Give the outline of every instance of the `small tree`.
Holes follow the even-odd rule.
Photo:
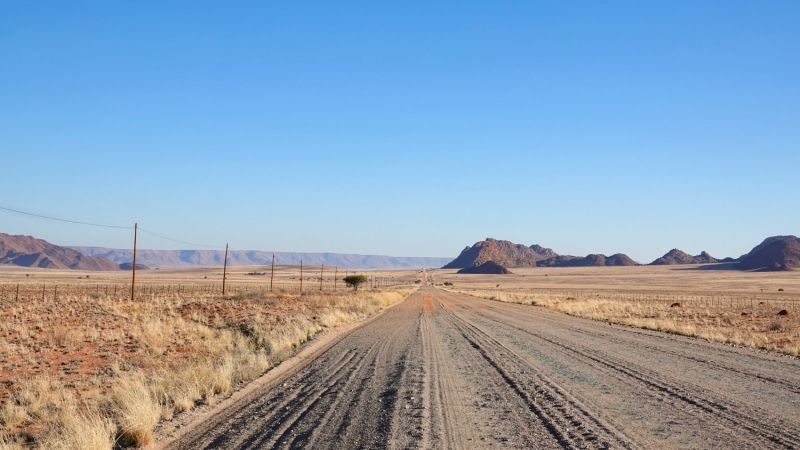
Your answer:
[[[367,282],[367,277],[364,275],[349,275],[351,276],[344,277],[343,280],[347,285],[353,287],[354,291],[357,291],[359,286]]]

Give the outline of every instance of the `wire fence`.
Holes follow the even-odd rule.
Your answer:
[[[26,282],[22,283],[5,282],[0,284],[0,299],[7,301],[24,300],[56,300],[70,297],[89,298],[130,299],[131,283],[83,283],[79,284],[69,283]],[[221,295],[222,283],[193,282],[169,284],[144,283],[136,283],[136,301],[144,301],[155,298]],[[226,283],[226,296],[234,296],[241,293],[274,291],[290,293],[339,292],[350,290],[342,280],[330,280],[321,284],[313,279],[302,285],[298,282],[273,284],[271,289],[269,283]],[[412,281],[380,280],[375,277],[363,285],[367,289],[381,289],[401,286],[414,285]]]
[[[743,293],[722,293],[718,295],[707,295],[707,293],[689,293],[651,292],[644,291],[638,292],[628,292],[570,289],[558,289],[471,287],[460,287],[456,289],[463,292],[486,293],[524,294],[534,299],[551,300],[602,300],[649,304],[661,304],[669,306],[679,302],[684,306],[724,309],[750,309],[766,305],[788,310],[796,310],[796,306],[800,303],[800,297],[795,294],[781,292]]]

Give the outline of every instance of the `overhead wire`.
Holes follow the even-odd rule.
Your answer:
[[[27,212],[1,206],[0,209],[16,213],[40,218],[57,221],[75,224],[100,227],[122,229],[134,229],[134,226],[122,226],[92,223],[70,220],[32,213]],[[151,235],[167,240],[187,245],[208,248],[221,249],[221,246],[212,246],[187,242],[168,237],[146,230],[141,227],[138,227],[139,230]]]
[[[70,220],[58,218],[42,215],[26,212],[4,207],[0,206],[0,209],[26,215],[52,220],[77,224],[93,226],[110,228],[127,229],[132,229],[135,227],[127,226],[121,226],[100,224],[90,223]]]
[[[187,242],[174,239],[160,235],[144,229],[142,227],[138,227],[139,230],[157,237],[171,241],[184,244],[189,245],[208,248],[221,249],[221,246],[212,246],[206,245]]]

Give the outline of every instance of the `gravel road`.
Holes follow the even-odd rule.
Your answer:
[[[339,449],[386,448],[461,449],[503,446],[510,448],[718,448],[735,449],[800,448],[800,362],[787,357],[688,338],[570,317],[544,308],[488,301],[423,287],[400,304],[341,339],[273,387],[257,392],[191,429],[169,449],[247,449],[278,448]]]

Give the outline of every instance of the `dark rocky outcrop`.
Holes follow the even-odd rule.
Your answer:
[[[463,274],[509,274],[513,273],[506,268],[490,260],[481,264],[477,266],[473,266],[461,269],[456,273]]]
[[[739,266],[743,270],[780,271],[794,270],[800,268],[800,243],[793,235],[776,240],[772,240],[767,246],[760,245],[755,248],[743,258]]]
[[[704,250],[700,255],[694,256],[690,255],[678,249],[673,249],[650,264],[653,265],[673,265],[696,264],[703,264],[716,263],[718,261],[706,252]]]
[[[536,245],[530,247],[508,241],[487,238],[486,240],[475,243],[472,247],[467,246],[456,259],[443,267],[444,269],[465,268],[480,265],[488,261],[492,261],[504,267],[535,267],[538,261],[558,255],[553,250]]]
[[[537,262],[537,267],[581,267],[604,266],[634,266],[638,264],[628,256],[623,254],[615,254],[607,257],[601,254],[591,254],[584,257],[579,257],[566,255],[562,255]]]

